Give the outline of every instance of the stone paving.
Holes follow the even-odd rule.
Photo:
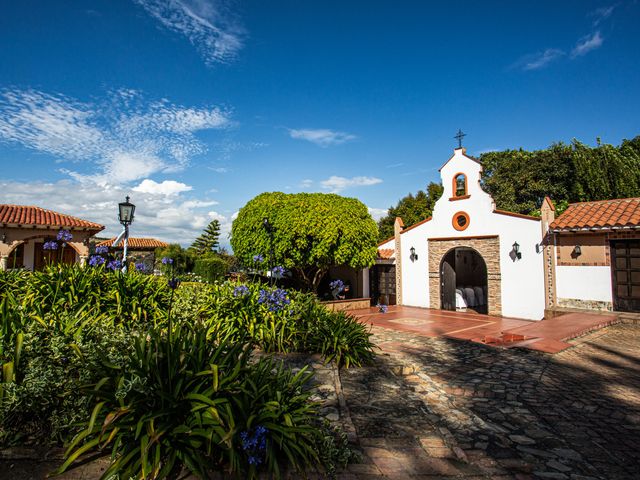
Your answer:
[[[351,466],[352,478],[392,477],[397,478],[426,478],[430,475],[480,478],[615,479],[638,478],[640,470],[640,352],[637,347],[640,339],[640,324],[618,324],[573,341],[576,347],[554,355],[516,349],[502,349],[453,339],[420,337],[413,334],[373,327],[374,340],[383,350],[374,367],[341,371],[342,388],[364,455],[363,464]]]

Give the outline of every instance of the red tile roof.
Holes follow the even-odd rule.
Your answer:
[[[565,212],[556,219],[549,227],[553,230],[594,229],[607,228],[636,227],[640,226],[640,198],[629,198],[627,199],[618,199],[576,203],[570,204]]]
[[[169,244],[165,242],[158,240],[154,238],[143,238],[129,237],[128,242],[128,249],[149,250],[153,250],[157,248],[164,248],[169,246]],[[106,246],[111,247],[111,246],[115,240],[115,237],[101,242],[95,245],[98,246]],[[123,248],[121,242],[118,247],[115,247],[120,249]]]
[[[19,225],[24,227],[35,226],[46,226],[61,227],[73,229],[87,229],[100,231],[106,227],[97,223],[88,221],[72,216],[34,206],[28,206],[5,204],[0,204],[0,225]]]
[[[394,256],[394,249],[378,249],[378,257],[384,259],[392,259]]]

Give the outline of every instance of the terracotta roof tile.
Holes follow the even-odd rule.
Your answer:
[[[378,249],[378,254],[379,258],[386,259],[392,259],[394,256],[394,249]]]
[[[627,199],[617,199],[570,204],[565,212],[556,219],[549,227],[553,230],[564,230],[581,229],[627,227],[636,227],[640,226],[640,198],[629,198]]]
[[[165,242],[158,240],[154,238],[143,238],[129,237],[128,242],[128,249],[152,250],[158,248],[165,248],[169,246],[169,244]],[[95,245],[98,246],[106,246],[111,247],[116,238],[114,237],[110,239],[101,242]],[[116,248],[121,249],[122,247],[122,243]]]
[[[5,204],[0,204],[0,224],[10,225],[33,226],[48,226],[70,228],[83,228],[100,231],[106,228],[102,225],[72,216],[34,206],[28,206]]]

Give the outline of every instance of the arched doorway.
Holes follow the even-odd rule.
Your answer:
[[[448,251],[442,258],[440,269],[440,277],[441,309],[448,310],[466,309],[481,313],[488,313],[488,281],[487,268],[484,258],[475,250],[468,247],[456,247]]]

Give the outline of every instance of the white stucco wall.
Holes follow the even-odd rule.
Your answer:
[[[502,278],[502,315],[539,321],[544,315],[544,269],[542,253],[536,253],[536,244],[541,241],[542,235],[540,221],[496,213],[493,199],[480,186],[481,165],[465,156],[461,150],[456,150],[453,158],[445,164],[441,170],[444,193],[436,203],[431,220],[401,233],[402,251],[402,274],[403,304],[412,306],[429,307],[428,238],[453,238],[498,235],[500,243],[500,266]],[[451,201],[453,196],[452,179],[459,172],[465,173],[467,177],[467,191],[469,198]],[[455,230],[452,221],[456,213],[461,211],[468,213],[470,221],[467,228],[462,231]],[[522,259],[513,261],[509,255],[514,242],[519,243]],[[410,256],[410,247],[415,248],[418,259],[412,263]]]
[[[556,266],[556,295],[559,298],[612,302],[611,267],[607,266]]]
[[[500,246],[500,264],[502,284],[501,292],[502,300],[502,316],[536,320],[541,320],[544,316],[545,303],[544,298],[544,266],[542,250],[537,254],[535,245],[542,240],[541,222],[498,214],[493,214],[497,217],[501,217],[495,223],[499,230]],[[520,245],[521,259],[513,260],[510,255],[515,241]]]
[[[402,253],[402,283],[403,291],[402,302],[406,305],[422,307],[429,307],[429,294],[428,244],[427,240],[431,234],[430,222],[426,223],[402,234],[401,233]],[[418,258],[413,263],[410,258],[411,253],[409,248],[414,247]]]

